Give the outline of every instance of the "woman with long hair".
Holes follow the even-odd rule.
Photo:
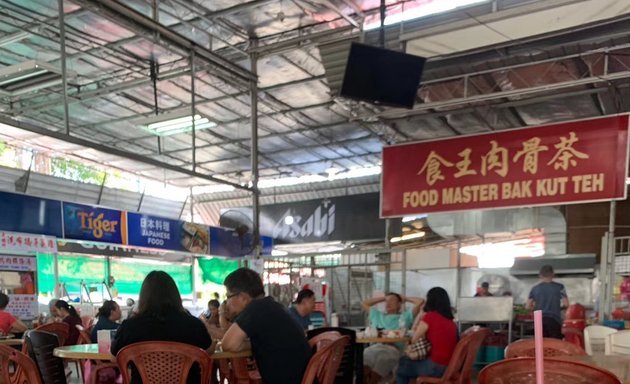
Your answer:
[[[145,341],[171,341],[191,344],[212,353],[212,341],[203,323],[197,318],[189,314],[183,307],[180,294],[174,281],[168,274],[162,271],[153,271],[148,274],[143,282],[138,301],[138,308],[136,314],[131,318],[124,321],[119,328],[112,343],[111,352],[115,355],[124,347],[130,344]],[[191,370],[188,379],[188,383],[199,383],[199,371]],[[142,383],[137,371],[132,366],[132,384],[138,384]]]
[[[103,301],[103,305],[99,309],[97,315],[97,322],[92,329],[90,337],[92,342],[95,343],[97,342],[97,334],[99,330],[117,330],[120,324],[116,322],[121,319],[122,315],[122,311],[120,307],[114,300]]]
[[[54,305],[56,312],[57,317],[60,317],[64,323],[67,323],[69,327],[68,337],[65,342],[65,345],[74,345],[77,343],[80,333],[76,325],[82,325],[81,319],[78,313],[74,307],[64,300],[57,300]]]
[[[424,308],[424,315],[419,315],[413,327],[412,344],[422,338],[426,338],[431,344],[430,356],[421,360],[412,360],[406,357],[401,358],[397,372],[397,384],[408,384],[420,376],[441,377],[446,369],[457,343],[457,330],[448,293],[442,287],[434,287],[429,290]]]

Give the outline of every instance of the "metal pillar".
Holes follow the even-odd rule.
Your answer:
[[[59,275],[58,264],[58,254],[54,252],[53,257],[53,262],[54,280],[55,284],[54,286],[54,290],[53,294],[55,298],[59,298],[61,294],[60,287]]]
[[[456,308],[461,294],[461,254],[460,250],[461,246],[461,239],[457,238],[457,261],[456,278],[455,302],[454,304]]]
[[[194,173],[196,170],[196,124],[195,120],[196,110],[195,81],[195,55],[194,51],[191,51],[190,56],[191,78],[191,107],[192,129],[192,169]]]
[[[197,258],[193,256],[192,261],[191,271],[192,295],[192,303],[193,307],[197,308],[197,301],[196,280],[195,278],[197,274],[197,262],[196,264]]]
[[[613,308],[613,293],[615,278],[615,239],[616,201],[612,200],[610,204],[609,228],[605,238],[606,240],[606,264],[607,274],[606,279],[607,283],[605,287],[605,294],[604,307],[600,309],[600,318],[604,318],[604,316],[610,316]]]
[[[190,192],[190,215],[191,217],[190,222],[194,222],[194,205],[193,192],[193,188],[191,187],[189,188]]]
[[[406,297],[406,283],[407,261],[407,254],[406,249],[402,249],[401,260],[401,294]]]
[[[252,196],[252,220],[253,224],[252,233],[252,245],[253,249],[252,255],[258,258],[261,254],[259,219],[260,221],[260,213],[259,198],[260,192],[258,188],[259,173],[258,152],[258,96],[257,69],[258,53],[252,52],[250,55],[251,66],[250,70],[254,77],[250,82],[251,106],[251,184]],[[252,39],[251,46],[256,48],[257,41]]]
[[[67,81],[66,53],[65,30],[65,14],[63,4],[64,0],[58,0],[59,23],[60,41],[61,68],[62,82],[63,103],[64,111],[64,124],[66,136],[70,134],[69,109],[68,104]]]

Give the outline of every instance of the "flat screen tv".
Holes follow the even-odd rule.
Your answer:
[[[357,43],[352,43],[349,54],[340,95],[352,99],[366,101],[371,103],[397,107],[412,108],[414,104],[423,69],[426,59],[422,57],[417,56]]]

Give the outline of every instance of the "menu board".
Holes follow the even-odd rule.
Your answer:
[[[38,316],[38,306],[37,295],[8,294],[10,302],[5,310],[12,314],[19,319],[32,319]]]
[[[30,257],[11,255],[0,255],[0,271],[16,271],[20,272],[25,271],[36,271],[36,257]]]

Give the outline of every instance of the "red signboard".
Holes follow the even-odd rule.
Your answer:
[[[628,114],[471,136],[392,146],[382,149],[381,217],[393,217],[413,214],[522,206],[545,205],[619,199],[625,199],[628,156]]]

